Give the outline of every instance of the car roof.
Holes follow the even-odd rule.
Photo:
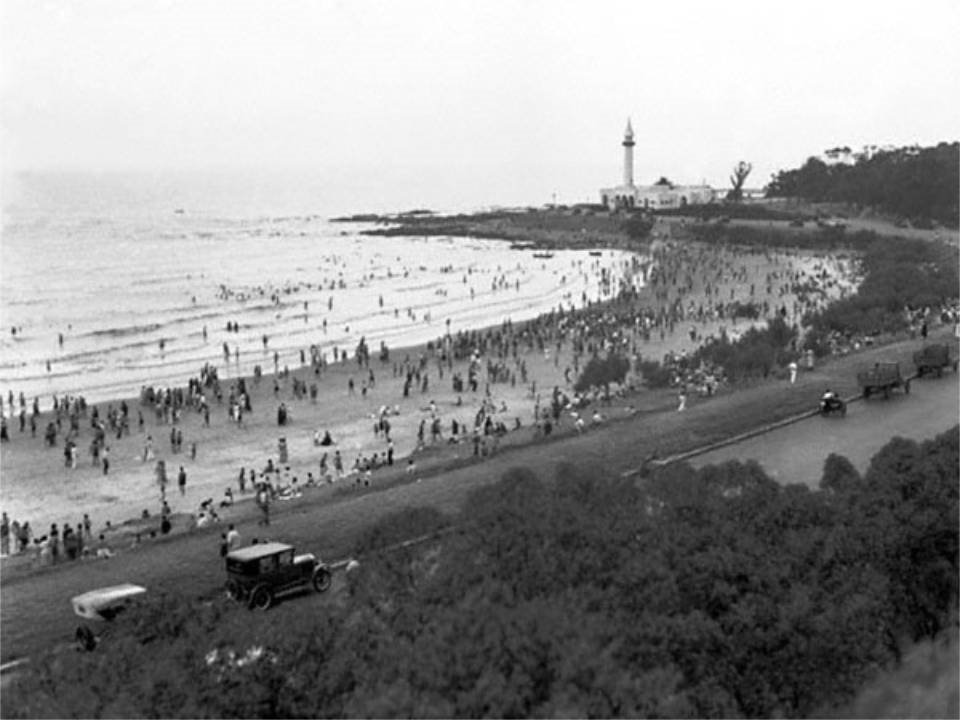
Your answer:
[[[248,546],[228,553],[227,558],[233,560],[244,561],[248,561],[272,555],[281,552],[293,549],[293,546],[284,543],[276,542],[269,542]]]
[[[147,592],[145,587],[129,583],[97,589],[71,598],[76,613],[85,617],[89,617],[91,612],[95,612],[116,602],[141,595]]]

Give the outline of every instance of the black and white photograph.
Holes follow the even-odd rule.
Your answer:
[[[0,718],[499,718],[943,718],[960,716],[960,8],[955,0],[648,2],[623,0],[0,0]]]

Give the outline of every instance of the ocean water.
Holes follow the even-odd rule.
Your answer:
[[[508,243],[475,239],[371,237],[358,234],[366,225],[331,223],[329,217],[372,209],[366,204],[351,205],[349,193],[329,191],[325,178],[223,174],[135,175],[29,174],[4,183],[2,235],[0,239],[0,392],[40,397],[42,408],[50,407],[53,394],[83,394],[93,403],[137,394],[142,386],[182,384],[209,361],[228,379],[262,364],[265,374],[274,370],[273,352],[279,353],[279,366],[300,367],[300,352],[315,344],[330,362],[334,347],[351,352],[363,336],[374,353],[382,341],[392,348],[418,343],[452,332],[530,318],[559,306],[578,307],[640,280],[632,271],[632,255],[611,250],[597,257],[583,251],[558,251],[550,259],[534,258],[532,250],[510,250]],[[598,284],[602,268],[616,280],[607,288]],[[380,209],[406,209],[383,198]],[[433,210],[466,210],[439,203]],[[239,332],[227,332],[227,322],[239,324]]]

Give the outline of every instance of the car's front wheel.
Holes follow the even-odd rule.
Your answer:
[[[332,586],[332,574],[328,568],[322,567],[315,570],[312,579],[313,586],[316,591],[321,593],[326,591]]]
[[[253,590],[250,599],[250,604],[251,608],[264,611],[270,608],[273,602],[273,596],[271,592],[266,586],[260,585]]]

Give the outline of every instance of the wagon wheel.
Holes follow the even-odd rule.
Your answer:
[[[90,628],[85,625],[80,625],[76,631],[75,638],[78,649],[85,651],[93,651],[96,646],[96,639]]]
[[[270,590],[264,585],[259,585],[252,591],[250,598],[250,607],[262,611],[269,609],[273,602],[273,596]]]
[[[332,586],[332,575],[328,568],[324,567],[320,567],[314,573],[312,579],[312,583],[315,590],[320,593],[327,591]]]
[[[243,589],[240,583],[231,577],[226,583],[225,590],[229,599],[236,601],[242,600],[243,596]]]

